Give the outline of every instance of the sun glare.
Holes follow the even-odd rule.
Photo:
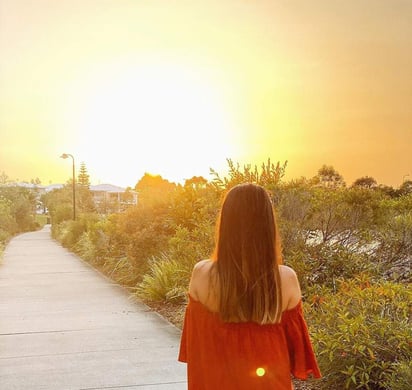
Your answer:
[[[157,66],[136,67],[125,72],[115,69],[95,77],[92,83],[85,83],[73,97],[69,118],[71,130],[77,135],[77,152],[87,164],[91,171],[106,172],[111,171],[118,176],[124,174],[137,180],[140,173],[148,171],[160,174],[170,180],[178,181],[209,170],[217,162],[221,162],[232,155],[231,132],[233,125],[231,121],[231,113],[219,88],[213,81],[191,69],[181,67],[161,65]]]

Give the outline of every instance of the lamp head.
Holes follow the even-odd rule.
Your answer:
[[[66,159],[70,156],[68,154],[64,153],[59,157],[61,158]]]

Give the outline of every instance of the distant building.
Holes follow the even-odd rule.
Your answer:
[[[132,206],[137,205],[138,201],[138,193],[135,191],[114,185],[110,184],[100,184],[98,185],[90,185],[89,189],[92,195],[94,203],[98,212],[104,214],[122,212]],[[24,182],[11,182],[4,184],[0,184],[3,187],[19,187],[28,189],[36,194],[37,204],[36,213],[41,214],[48,212],[41,201],[41,195],[51,191],[63,188],[65,184],[57,184],[43,185]]]
[[[36,202],[35,213],[38,214],[46,214],[47,210],[41,200],[41,196],[46,193],[55,189],[64,187],[62,184],[54,184],[46,186],[40,184],[24,182],[8,182],[4,184],[0,184],[0,187],[23,188],[28,190],[34,194],[36,198]]]
[[[138,193],[135,191],[127,189],[117,186],[109,184],[100,184],[98,185],[90,185],[89,189],[92,194],[94,202],[98,211],[103,214],[108,213],[117,212],[121,212],[125,210],[131,206],[137,205],[138,201]]]

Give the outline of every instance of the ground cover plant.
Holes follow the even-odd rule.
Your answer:
[[[194,264],[201,259],[209,257],[214,245],[214,225],[224,191],[239,183],[254,182],[263,185],[271,193],[282,235],[284,263],[295,268],[301,283],[306,316],[323,376],[320,381],[303,383],[296,382],[296,389],[405,389],[411,387],[412,338],[411,325],[412,194],[403,189],[390,191],[384,186],[377,186],[373,180],[359,180],[349,187],[332,167],[323,166],[314,178],[285,182],[284,177],[286,164],[266,162],[260,167],[240,166],[229,160],[229,172],[224,178],[211,170],[212,180],[192,178],[183,185],[176,185],[161,178],[145,175],[135,188],[141,196],[139,204],[120,214],[100,215],[84,211],[76,221],[61,218],[64,203],[55,202],[57,206],[53,224],[53,236],[116,281],[130,289],[131,293],[158,311],[177,326],[181,327],[186,302],[189,277]]]
[[[2,254],[5,246],[12,237],[20,233],[39,229],[45,222],[36,217],[36,213],[37,199],[36,192],[27,188],[18,186],[11,183],[7,183],[3,178],[8,176],[3,173],[2,176],[4,181],[0,183],[0,257]]]

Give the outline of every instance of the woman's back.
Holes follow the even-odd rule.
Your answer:
[[[188,390],[212,390],[216,389],[235,390],[267,390],[293,390],[291,375],[305,380],[310,375],[319,378],[320,373],[312,347],[303,313],[299,286],[294,270],[285,266],[279,266],[283,291],[282,308],[282,315],[279,323],[261,325],[251,321],[238,323],[224,322],[220,317],[218,307],[219,299],[211,284],[210,273],[213,269],[213,261],[203,260],[196,265],[192,274],[189,292],[189,301],[186,311],[178,361],[187,362]]]
[[[320,376],[303,316],[300,287],[296,274],[291,268],[281,265],[282,261],[279,234],[270,197],[263,187],[248,183],[233,187],[225,196],[219,218],[215,250],[211,260],[203,260],[196,264],[192,273],[189,288],[189,300],[186,310],[179,357],[180,361],[187,363],[189,389],[220,389],[231,390],[267,389],[288,390],[292,389],[291,374],[304,380],[310,374]]]
[[[189,293],[193,299],[201,303],[212,312],[219,312],[219,285],[213,282],[217,279],[213,277],[216,262],[212,260],[202,260],[196,264],[193,270],[189,288]],[[282,302],[282,312],[294,308],[298,304],[301,299],[301,291],[295,271],[290,267],[283,265],[278,265],[281,280]]]

